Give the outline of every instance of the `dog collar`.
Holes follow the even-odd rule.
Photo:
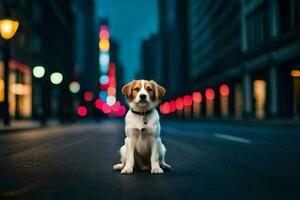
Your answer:
[[[147,120],[146,115],[147,115],[152,112],[153,109],[143,112],[135,111],[132,109],[131,108],[132,113],[143,116],[144,125],[145,124],[147,124]]]

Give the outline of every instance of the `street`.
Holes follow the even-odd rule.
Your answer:
[[[162,121],[162,140],[167,148],[166,161],[172,166],[172,170],[160,175],[154,175],[149,172],[135,172],[130,175],[122,175],[112,169],[113,165],[119,162],[119,155],[118,150],[123,143],[124,135],[124,125],[122,121],[114,120],[108,120],[100,123],[91,123],[75,124],[71,126],[60,126],[6,134],[0,134],[0,199],[121,199],[299,199],[300,157],[300,142],[299,127],[283,127],[279,125],[257,125],[227,124],[223,122],[212,122]]]

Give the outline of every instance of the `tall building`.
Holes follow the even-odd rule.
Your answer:
[[[300,1],[296,0],[289,0],[285,1],[273,0],[251,1],[243,0],[221,1],[193,0],[189,2],[188,10],[189,16],[189,36],[190,66],[189,77],[193,85],[190,89],[196,89],[200,90],[204,93],[205,89],[209,87],[215,90],[216,96],[215,102],[216,112],[220,112],[221,103],[219,91],[221,83],[229,86],[230,91],[228,108],[233,116],[241,116],[261,118],[276,116],[298,117],[300,113],[300,98],[299,94],[300,88],[299,82],[300,72],[299,58],[300,40],[299,34],[300,24]]]
[[[159,84],[162,80],[162,75],[161,71],[162,67],[161,62],[162,57],[161,52],[160,43],[160,39],[158,34],[154,34],[156,35],[152,35],[147,39],[146,39],[142,42],[141,53],[141,78],[150,80],[154,80],[158,82]]]
[[[158,1],[160,17],[159,15],[159,38],[158,38],[160,45],[162,58],[161,63],[162,84],[167,88],[168,88],[167,97],[171,97],[178,94],[178,88],[183,88],[184,83],[185,84],[188,77],[187,75],[189,70],[188,47],[188,26],[187,6],[188,1],[172,0],[162,0]]]

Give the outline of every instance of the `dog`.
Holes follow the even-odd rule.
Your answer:
[[[164,88],[152,80],[134,80],[122,87],[122,92],[125,97],[130,108],[125,117],[125,135],[126,133],[125,144],[120,149],[121,163],[113,166],[113,170],[120,170],[122,174],[131,174],[135,168],[145,171],[150,171],[155,174],[164,173],[164,170],[168,170],[172,167],[165,162],[165,157],[166,149],[161,140],[160,136],[161,126],[160,128],[159,114],[155,108],[160,102],[160,98],[167,92]]]

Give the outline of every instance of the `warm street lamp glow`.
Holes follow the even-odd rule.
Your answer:
[[[291,72],[290,73],[292,77],[300,77],[300,70],[291,70]]]
[[[15,20],[7,19],[2,19],[4,20],[0,20],[0,31],[1,37],[2,37],[7,40],[12,38],[15,34],[19,26],[19,22]]]
[[[38,78],[42,78],[45,74],[45,68],[42,66],[35,66],[33,69],[33,73],[34,77]]]
[[[70,91],[75,94],[76,93],[78,93],[80,89],[80,84],[78,82],[74,81],[70,83],[69,88]]]
[[[55,72],[51,74],[50,79],[51,82],[56,85],[61,83],[63,79],[63,75],[62,74],[58,72]]]

